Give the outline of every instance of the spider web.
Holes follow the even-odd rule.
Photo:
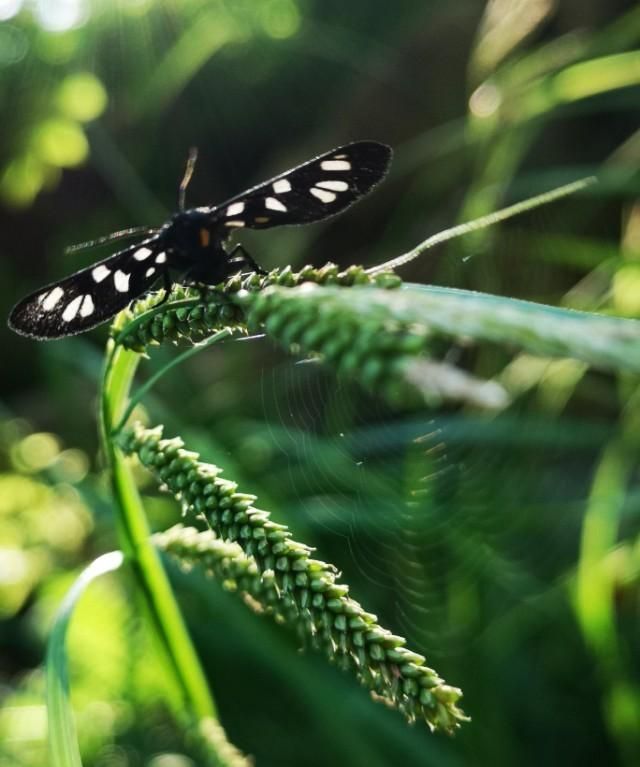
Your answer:
[[[276,507],[297,538],[317,547],[316,555],[339,566],[353,596],[430,656],[457,655],[501,621],[554,590],[575,558],[575,543],[587,489],[576,477],[586,477],[601,438],[588,424],[530,417],[525,413],[493,418],[457,410],[397,414],[356,386],[339,380],[319,363],[285,363],[261,375],[261,408],[266,417],[265,436],[274,450],[272,481],[275,485]]]

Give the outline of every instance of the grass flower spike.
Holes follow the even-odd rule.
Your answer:
[[[200,533],[192,529],[176,529],[156,540],[183,564],[201,566],[206,571],[222,579],[234,581],[239,591],[288,620],[332,660],[353,671],[362,684],[403,713],[410,722],[421,718],[432,728],[452,733],[466,718],[457,704],[461,696],[460,690],[445,684],[434,670],[425,665],[425,658],[405,647],[405,640],[380,626],[375,617],[349,596],[349,586],[337,583],[336,567],[312,557],[312,550],[304,544],[294,541],[287,527],[272,521],[268,512],[254,507],[256,496],[239,492],[236,483],[221,478],[217,467],[201,462],[197,454],[185,449],[181,438],[163,439],[161,428],[149,429],[138,425],[121,436],[121,446],[126,453],[137,455],[140,461],[181,505],[184,514],[205,519],[212,532]]]

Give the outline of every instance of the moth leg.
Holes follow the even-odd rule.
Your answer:
[[[206,302],[209,297],[209,292],[212,288],[198,273],[200,265],[194,265],[181,275],[180,282],[191,287],[199,293],[199,298],[202,302]]]
[[[263,268],[258,265],[250,254],[246,251],[242,245],[238,244],[231,251],[228,255],[228,263],[231,264],[248,267],[253,271],[260,275],[266,275],[267,273]]]
[[[162,273],[164,293],[163,297],[154,305],[154,309],[161,306],[168,301],[173,285],[170,275],[169,270],[165,269]]]

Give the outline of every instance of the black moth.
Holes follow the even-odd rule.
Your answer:
[[[385,176],[393,151],[387,146],[373,141],[360,141],[336,148],[244,192],[217,206],[184,210],[184,192],[193,168],[194,156],[188,167],[181,187],[180,210],[158,230],[147,230],[142,240],[89,267],[42,288],[23,299],[11,310],[8,326],[20,334],[39,339],[60,338],[88,330],[108,320],[161,279],[167,292],[175,281],[185,284],[216,285],[231,275],[243,271],[264,272],[239,244],[228,251],[225,246],[231,234],[241,228],[259,229],[319,221],[342,211],[371,190]]]

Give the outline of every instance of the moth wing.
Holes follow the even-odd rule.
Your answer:
[[[260,229],[286,225],[304,224],[322,220],[341,212],[365,195],[386,175],[392,156],[391,148],[381,143],[370,141],[359,141],[336,148],[283,173],[242,193],[211,209],[212,221],[229,229],[244,228]]]
[[[9,327],[22,335],[45,340],[73,335],[90,329],[113,317],[133,300],[149,289],[165,269],[166,255],[162,253],[157,236],[139,243],[75,273],[60,281],[52,283],[27,296],[15,305],[9,316]]]

